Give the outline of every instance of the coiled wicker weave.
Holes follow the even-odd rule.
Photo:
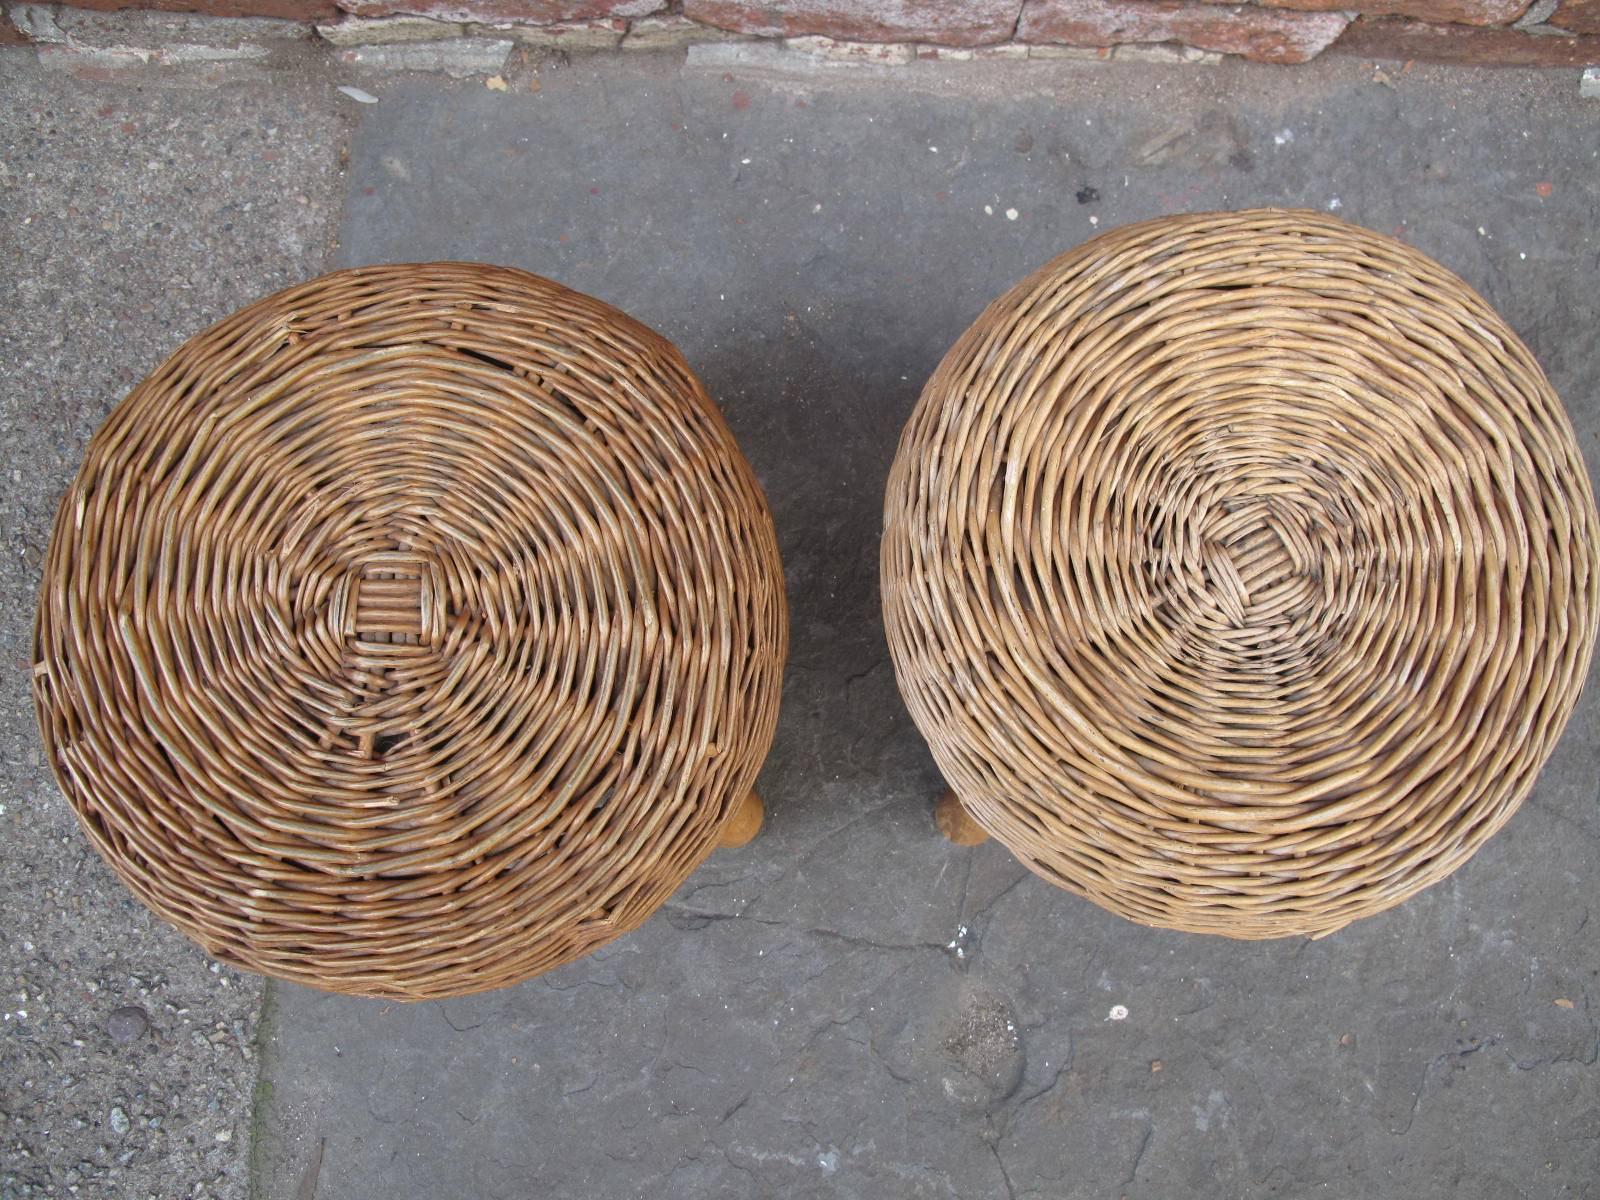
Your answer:
[[[902,691],[941,768],[970,815],[1041,876],[1140,923],[1243,937],[1324,934],[1400,901],[1461,865],[1516,809],[1561,734],[1586,675],[1597,619],[1596,512],[1568,418],[1527,349],[1466,284],[1407,246],[1313,212],[1253,211],[1175,217],[1116,229],[1055,260],[991,305],[943,359],[905,431],[888,487],[881,567],[886,624]],[[958,838],[963,820],[945,806],[942,825]]]
[[[616,310],[532,274],[468,263],[347,269],[265,299],[192,339],[120,404],[97,435],[58,514],[42,586],[34,678],[40,726],[60,783],[94,844],[143,901],[223,960],[330,990],[399,998],[439,998],[508,984],[578,956],[637,925],[676,888],[738,816],[774,731],[787,633],[782,574],[765,500],[717,410],[671,344]]]

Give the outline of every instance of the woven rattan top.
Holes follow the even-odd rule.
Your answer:
[[[1111,231],[1052,262],[991,305],[941,362],[904,434],[888,488],[882,568],[885,618],[902,691],[943,772],[974,817],[1039,874],[1139,922],[1247,937],[1326,932],[1395,903],[1459,866],[1518,807],[1567,722],[1591,660],[1597,607],[1596,513],[1567,415],[1525,346],[1464,282],[1407,246],[1315,212],[1254,211],[1172,217]]]
[[[673,346],[616,310],[529,273],[447,263],[345,270],[263,300],[189,341],[120,405],[94,439],[57,518],[40,598],[35,685],[41,728],[61,785],[96,846],[142,899],[227,962],[328,989],[409,998],[445,996],[507,984],[570,959],[637,925],[702,859],[751,784],[773,734],[786,633],[782,575],[765,501],[721,417]]]

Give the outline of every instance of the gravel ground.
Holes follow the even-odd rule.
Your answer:
[[[0,1194],[4,1197],[244,1197],[261,982],[220,966],[136,903],[83,839],[40,754],[28,684],[35,592],[55,506],[93,430],[122,395],[187,336],[257,296],[320,271],[331,249],[345,129],[313,58],[286,51],[269,64],[170,69],[45,68],[26,50],[0,51],[0,397],[0,532],[0,828]]]

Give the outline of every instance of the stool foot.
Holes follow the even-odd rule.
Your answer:
[[[757,834],[762,826],[764,818],[764,803],[756,792],[750,791],[737,810],[724,826],[718,842],[718,848],[737,848],[747,845]]]
[[[961,846],[974,846],[986,841],[989,835],[968,813],[953,790],[947,789],[934,804],[934,820],[940,832],[953,844]]]

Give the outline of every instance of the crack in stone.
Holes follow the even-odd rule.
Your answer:
[[[985,1141],[1001,1174],[1006,1190],[1008,1200],[1017,1200],[1017,1194],[999,1150],[997,1141]]]
[[[563,1088],[561,1094],[564,1099],[587,1092],[593,1088],[598,1084],[601,1074],[600,1070],[596,1069],[593,1076],[590,1081],[581,1087],[570,1089]]]
[[[681,925],[675,926],[689,932],[715,922],[730,921],[747,921],[767,927],[786,929],[800,937],[811,937],[840,942],[849,946],[891,952],[930,950],[944,954],[947,948],[941,943],[925,941],[917,942],[885,942],[820,927],[803,928],[781,920],[751,916],[744,913],[722,913],[688,909],[675,905],[663,905],[662,910],[691,921],[701,921],[700,925],[691,926]]]
[[[1453,1050],[1437,1055],[1425,1065],[1409,1110],[1405,1126],[1399,1130],[1394,1132],[1396,1136],[1403,1137],[1408,1135],[1427,1090],[1428,1081],[1431,1074],[1437,1067],[1453,1059],[1463,1059],[1500,1044],[1498,1038],[1488,1038],[1464,1049]],[[1521,1069],[1514,1058],[1507,1049],[1506,1055],[1513,1065]]]
[[[1006,1115],[1001,1131],[1003,1135],[1015,1119],[1020,1116],[1023,1110],[1036,1101],[1053,1092],[1063,1076],[1071,1069],[1075,1046],[1069,1046],[1067,1061],[1057,1068],[1048,1084],[1017,1100]]]
[[[753,1181],[757,1180],[756,1172],[750,1167],[735,1161],[727,1148],[713,1138],[708,1135],[705,1143],[718,1152],[731,1168],[744,1174]]]
[[[869,1052],[877,1061],[887,1075],[898,1084],[908,1087],[914,1085],[914,1079],[897,1071],[889,1059],[878,1047],[875,1039],[870,1039],[866,1044]]]
[[[552,982],[548,976],[544,976],[540,978],[547,990],[559,993],[563,993],[575,991],[584,987],[594,987],[604,989],[612,989],[620,986],[620,981],[604,982],[592,979],[584,979],[568,986],[559,986]]]
[[[434,1001],[435,1007],[446,1024],[456,1033],[464,1033],[480,1027],[487,1022],[487,1018],[465,1026],[458,1026],[451,1019],[445,1007],[444,1001]]]
[[[705,891],[730,887],[749,879],[751,875],[747,873],[730,879],[704,882],[690,887],[680,896],[680,904],[686,904],[696,896]]]
[[[859,1010],[842,1019],[829,1018],[811,1032],[801,1046],[799,1052],[802,1056],[809,1051],[819,1039],[831,1030],[849,1026],[862,1017]]]
[[[877,672],[884,664],[885,660],[880,659],[875,661],[865,669],[847,676],[843,682],[846,689]]]
[[[840,834],[888,809],[903,806],[905,801],[901,799],[893,799],[855,816],[836,827],[820,835],[807,851],[793,861],[787,868],[768,884],[769,890],[788,879],[801,867],[822,852],[836,849],[836,840]]]
[[[987,916],[999,902],[1012,892],[1024,882],[1031,877],[1032,873],[1023,868],[1012,882],[980,908],[976,909],[967,916],[966,920],[969,924],[981,917]]]
[[[388,1126],[396,1124],[398,1119],[397,1118],[385,1119],[378,1115],[373,1106],[371,1094],[367,1093],[363,1098],[368,1113],[372,1120],[379,1125]]]
[[[682,917],[683,923],[672,921],[674,927],[686,932],[694,932],[716,922],[735,920],[743,920],[771,927],[788,928],[788,923],[780,920],[755,917],[743,912],[721,912],[689,908],[675,902],[661,905],[660,911],[670,917]]]
[[[1149,1145],[1153,1138],[1154,1129],[1153,1123],[1147,1122],[1144,1133],[1135,1153],[1128,1176],[1120,1186],[1125,1189],[1130,1187],[1134,1184],[1138,1171]]]
[[[822,928],[795,930],[802,936],[809,936],[841,942],[852,947],[873,949],[886,952],[896,952],[930,950],[943,954],[946,952],[944,944],[934,942],[922,942],[888,943]]]
[[[1600,1033],[1591,1039],[1589,1051],[1583,1057],[1567,1054],[1559,1054],[1536,1058],[1525,1064],[1516,1058],[1508,1048],[1504,1048],[1505,1057],[1518,1072],[1528,1072],[1550,1067],[1566,1065],[1588,1067],[1600,1062]]]

